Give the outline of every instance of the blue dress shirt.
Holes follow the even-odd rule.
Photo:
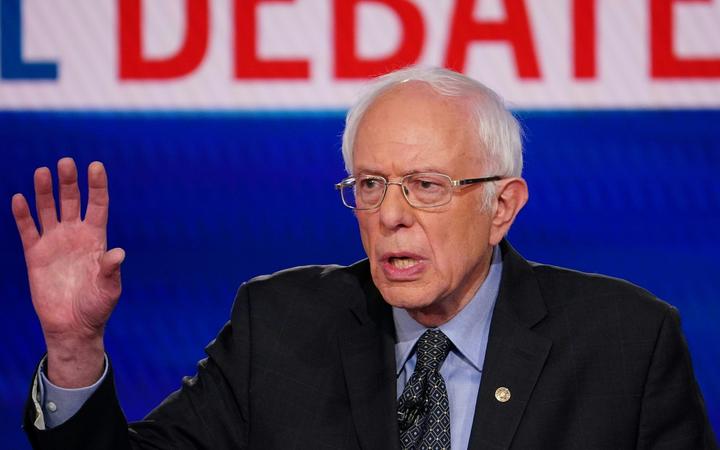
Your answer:
[[[95,383],[87,387],[77,388],[64,388],[56,386],[46,377],[44,368],[46,363],[46,356],[40,363],[36,377],[38,389],[33,388],[33,398],[37,412],[42,412],[34,424],[38,429],[53,428],[60,425],[71,418],[82,406],[89,397],[95,392],[107,375],[109,365],[107,355],[105,355],[105,367],[102,375]]]
[[[502,270],[502,259],[499,248],[495,246],[488,276],[469,303],[454,317],[448,322],[438,327],[452,342],[451,350],[440,369],[448,390],[450,417],[451,447],[455,449],[466,449],[468,445],[473,421],[477,396],[480,384],[487,345],[493,308],[498,294]],[[397,341],[395,347],[397,382],[397,396],[399,397],[415,368],[417,358],[414,345],[427,328],[412,319],[406,310],[399,308],[393,308],[393,317],[395,325]]]

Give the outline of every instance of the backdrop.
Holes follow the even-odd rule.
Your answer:
[[[252,277],[300,264],[351,263],[364,257],[352,213],[343,207],[332,185],[345,176],[339,149],[345,109],[369,75],[409,63],[448,65],[490,84],[511,102],[525,129],[525,172],[532,197],[510,233],[511,243],[528,259],[626,278],[679,308],[695,368],[716,433],[720,430],[720,335],[716,328],[720,314],[720,182],[716,176],[720,168],[720,43],[718,2],[635,2],[625,9],[580,1],[325,1],[269,2],[166,0],[156,2],[63,0],[55,2],[0,0],[0,196],[6,203],[0,214],[0,432],[3,448],[28,449],[20,427],[23,404],[44,345],[30,299],[21,247],[10,210],[10,195],[22,191],[32,203],[32,171],[40,165],[54,166],[61,156],[74,156],[80,169],[81,190],[86,193],[85,169],[92,160],[103,160],[109,173],[111,201],[109,245],[126,248],[122,298],[108,325],[106,343],[115,368],[121,404],[130,419],[139,419],[179,385],[182,376],[193,374],[205,347],[227,319],[238,284]]]

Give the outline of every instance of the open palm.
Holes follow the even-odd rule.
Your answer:
[[[88,169],[89,196],[85,217],[81,221],[80,212],[81,201],[77,181],[77,171],[74,161],[69,158],[62,158],[58,163],[60,217],[59,221],[53,196],[52,179],[49,169],[41,168],[36,170],[34,179],[37,213],[41,231],[35,226],[26,199],[19,193],[12,198],[12,208],[23,245],[33,305],[40,320],[50,355],[50,346],[56,342],[78,342],[102,339],[103,329],[121,293],[120,265],[124,257],[123,249],[114,249],[108,252],[106,246],[106,230],[109,200],[106,173],[102,163],[93,162]]]

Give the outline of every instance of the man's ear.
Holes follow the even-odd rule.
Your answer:
[[[528,188],[525,180],[517,177],[500,180],[496,184],[496,202],[492,217],[490,236],[490,245],[497,245],[505,236],[508,232],[518,213],[526,203],[528,199]]]

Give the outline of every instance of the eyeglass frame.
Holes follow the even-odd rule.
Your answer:
[[[347,203],[343,194],[343,189],[354,186],[359,177],[354,175],[345,178],[335,184],[335,189],[340,191],[341,198],[343,205],[353,210],[365,211],[377,209],[381,206],[387,193],[389,185],[398,185],[401,189],[404,198],[411,207],[418,209],[430,209],[446,205],[452,200],[452,191],[447,201],[436,205],[428,206],[418,206],[413,204],[410,200],[403,184],[406,179],[413,176],[430,175],[436,175],[448,179],[451,188],[459,188],[479,183],[489,182],[502,180],[504,177],[497,175],[477,178],[453,179],[448,175],[435,172],[420,172],[416,173],[410,173],[394,181],[388,179],[383,176],[371,174],[361,175],[369,178],[380,179],[384,181],[384,187],[383,192],[377,204],[373,207],[361,208],[351,206]],[[348,183],[352,181],[352,185]]]

